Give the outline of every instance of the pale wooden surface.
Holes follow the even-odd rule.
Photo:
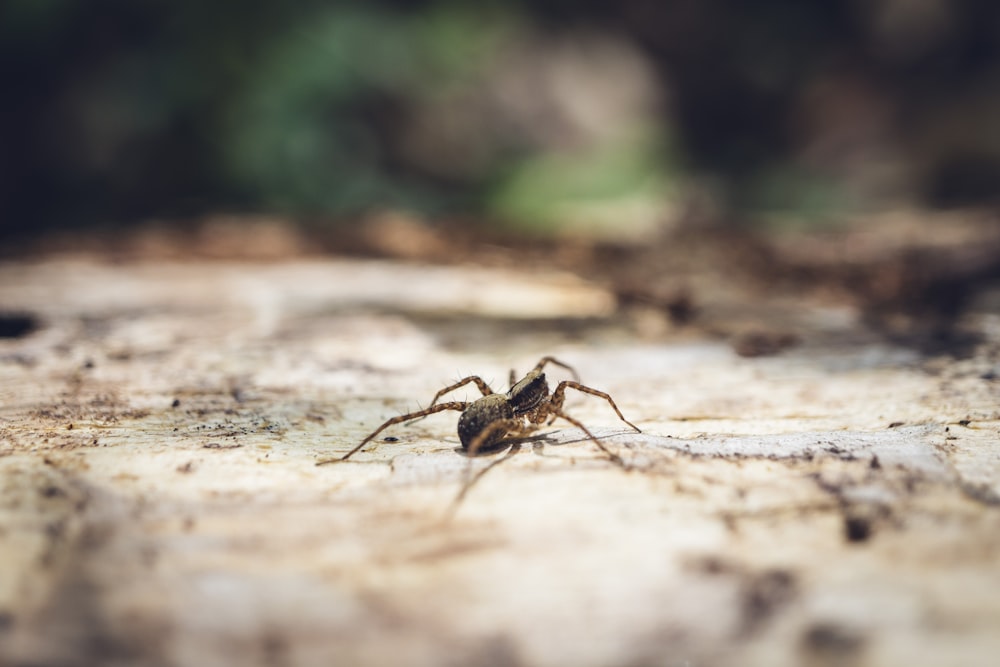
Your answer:
[[[817,313],[826,335],[775,358],[739,359],[725,342],[669,332],[621,321],[605,291],[567,275],[351,261],[109,264],[83,258],[0,265],[0,310],[35,312],[44,325],[28,337],[0,341],[0,661],[14,665],[687,665],[994,665],[1000,655],[1000,467],[997,336],[969,360],[930,359],[876,342],[832,345],[851,313]],[[352,462],[316,468],[313,462],[347,450],[386,419],[426,404],[438,388],[474,373],[502,389],[512,366],[523,372],[548,353],[576,366],[586,384],[608,391],[644,434],[632,434],[600,400],[580,396],[566,405],[627,461],[628,470],[615,466],[567,424],[556,424],[535,440],[474,462],[477,469],[500,460],[454,508],[468,460],[456,451],[455,412],[385,432],[398,442],[377,441]],[[997,328],[994,315],[980,314],[987,333]]]

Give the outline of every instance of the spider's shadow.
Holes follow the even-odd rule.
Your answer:
[[[474,455],[470,454],[467,450],[461,447],[457,447],[453,450],[459,454],[468,458],[478,458],[483,456],[487,456],[499,453],[515,447],[519,449],[521,445],[528,443],[533,443],[533,449],[537,450],[544,443],[555,445],[566,444],[551,439],[548,434],[537,434],[529,436],[517,438],[505,438],[487,447],[481,447]]]
[[[466,481],[452,503],[447,515],[449,517],[453,515],[468,493],[479,481],[495,467],[503,463],[517,454],[525,443],[531,443],[533,452],[540,456],[546,456],[543,450],[545,445],[558,446],[591,441],[589,437],[583,436],[568,440],[559,441],[552,438],[550,433],[542,433],[526,437],[505,439],[487,448],[480,449],[472,458],[464,448],[455,448],[455,452],[470,458]],[[473,458],[497,453],[507,450],[506,454],[490,462],[473,474],[471,474]]]
[[[548,445],[554,447],[561,447],[570,445],[592,443],[594,442],[586,435],[582,434],[565,439],[554,438],[549,436],[566,431],[555,431],[530,439],[534,441],[533,448],[534,453],[539,456],[548,456],[543,450],[543,445]],[[602,442],[608,438],[631,435],[633,432],[624,430],[620,432],[606,433],[597,436]],[[625,443],[624,448],[632,448],[629,444]]]
[[[558,439],[553,437],[559,430],[517,438],[507,438],[487,447],[480,448],[475,455],[470,455],[468,451],[461,447],[456,447],[453,451],[469,458],[478,458],[482,456],[488,456],[502,452],[512,447],[531,443],[533,452],[538,455],[545,456],[543,450],[545,446],[559,447],[582,443],[592,443],[591,439],[583,434],[567,439]],[[628,435],[630,431],[623,431],[619,433],[606,434],[600,437],[606,438],[621,435]]]

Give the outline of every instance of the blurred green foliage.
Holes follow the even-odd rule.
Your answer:
[[[548,232],[571,225],[596,230],[620,230],[631,225],[642,226],[663,217],[663,206],[676,195],[674,182],[680,178],[678,167],[667,160],[672,152],[664,148],[660,131],[637,132],[634,138],[596,146],[574,153],[548,152],[516,162],[505,176],[498,179],[487,200],[490,211],[523,230]]]
[[[152,217],[182,218],[218,211],[273,211],[315,220],[339,220],[376,208],[398,207],[434,214],[460,211],[545,229],[574,222],[615,224],[658,216],[682,198],[686,182],[705,182],[721,210],[790,211],[807,219],[906,195],[936,204],[997,203],[1000,190],[1000,149],[993,119],[1000,104],[1000,5],[979,0],[876,3],[712,0],[651,3],[640,0],[528,0],[471,4],[444,0],[305,0],[296,4],[253,1],[8,0],[0,5],[0,73],[6,94],[0,109],[0,234],[33,232],[57,225],[127,223]]]
[[[433,96],[440,90],[474,74],[490,54],[506,24],[503,19],[484,22],[483,9],[434,8],[420,14],[401,14],[374,7],[324,7],[263,46],[251,70],[244,73],[246,84],[227,101],[225,121],[219,135],[222,163],[228,177],[262,205],[295,212],[352,212],[375,206],[433,209],[448,195],[407,173],[393,173],[386,138],[391,132],[392,113]]]

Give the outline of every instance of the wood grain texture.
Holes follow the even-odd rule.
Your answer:
[[[661,665],[989,665],[1000,653],[1000,412],[990,353],[960,361],[929,359],[882,343],[801,345],[775,357],[739,358],[724,341],[688,337],[641,339],[616,316],[609,293],[568,275],[356,261],[110,263],[79,257],[0,265],[0,311],[31,313],[39,327],[0,343],[0,660],[10,665]],[[387,418],[425,406],[439,388],[471,373],[504,390],[511,366],[524,372],[548,353],[575,366],[585,384],[607,391],[643,434],[633,434],[601,399],[573,395],[565,406],[626,462],[615,466],[581,432],[560,421],[507,451],[473,460],[474,473],[489,467],[457,508],[453,503],[469,471],[449,412],[391,428],[348,463],[317,467],[314,462],[346,452]]]

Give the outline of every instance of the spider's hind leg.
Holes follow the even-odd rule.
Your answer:
[[[442,396],[470,383],[474,383],[480,391],[483,396],[490,395],[494,393],[488,384],[478,376],[469,376],[438,391],[427,408],[434,407]]]
[[[438,401],[443,395],[462,387],[470,383],[474,383],[480,391],[483,396],[490,395],[494,393],[488,384],[478,376],[468,376],[451,385],[445,387],[437,392],[429,405],[427,409],[435,407]],[[413,419],[418,420],[428,415],[422,415]]]

